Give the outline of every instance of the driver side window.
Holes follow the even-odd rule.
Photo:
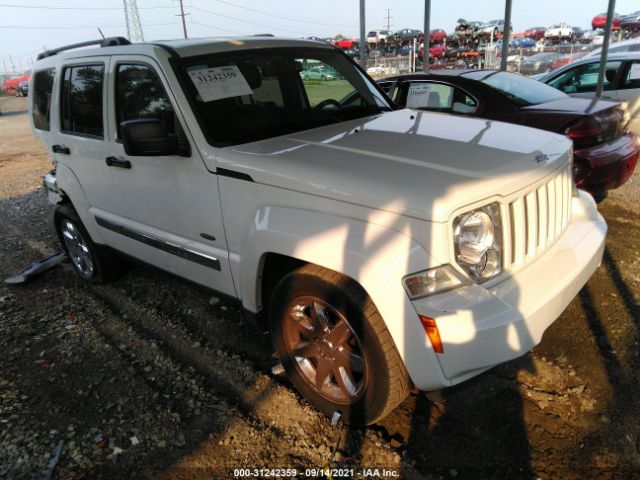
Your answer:
[[[299,73],[310,107],[314,108],[321,104],[324,105],[341,105],[341,101],[348,98],[354,91],[353,85],[342,77],[339,72],[329,65],[319,60],[309,59],[298,60],[302,65],[302,69]]]

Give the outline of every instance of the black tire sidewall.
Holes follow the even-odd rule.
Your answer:
[[[358,305],[354,299],[346,292],[344,287],[336,285],[320,277],[305,273],[294,273],[285,276],[275,288],[270,315],[270,326],[275,349],[289,378],[299,392],[317,408],[328,416],[332,416],[334,412],[339,411],[345,423],[353,425],[366,425],[377,419],[384,410],[390,386],[389,374],[379,337],[363,313],[363,305]],[[282,329],[282,321],[287,307],[293,299],[300,296],[314,296],[322,299],[343,314],[358,337],[363,349],[363,353],[368,370],[363,394],[355,403],[348,405],[334,403],[321,395],[314,387],[310,385],[299,371],[293,360],[289,356],[283,340]],[[347,280],[347,284],[356,282]]]

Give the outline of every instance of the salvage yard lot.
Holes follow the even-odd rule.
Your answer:
[[[255,332],[232,303],[211,301],[211,293],[146,266],[134,266],[123,278],[105,287],[81,284],[67,262],[18,287],[0,284],[0,478],[40,478],[61,439],[65,444],[54,478],[118,478],[205,479],[233,477],[233,468],[314,468],[343,465],[397,468],[403,478],[640,478],[640,228],[640,174],[636,173],[626,185],[613,193],[599,206],[610,227],[603,265],[530,354],[496,368],[463,385],[447,391],[434,403],[416,391],[381,424],[363,429],[335,429],[282,379],[270,375],[274,362],[269,336]],[[6,278],[32,262],[58,250],[41,178],[51,167],[41,143],[31,137],[24,98],[0,98],[0,278]]]

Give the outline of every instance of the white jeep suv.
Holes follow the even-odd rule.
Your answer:
[[[330,415],[338,410],[349,424],[366,424],[378,421],[405,398],[411,385],[427,391],[452,386],[529,350],[582,287],[600,263],[607,228],[590,195],[574,190],[571,174],[572,146],[567,137],[505,123],[393,107],[379,87],[343,53],[327,44],[310,41],[249,37],[132,44],[121,38],[106,39],[98,48],[77,50],[76,45],[45,52],[33,67],[32,127],[50,151],[56,169],[44,179],[55,209],[55,227],[78,275],[88,283],[113,279],[122,253],[198,283],[238,301],[246,311],[270,329],[276,351],[292,383],[313,405]],[[304,81],[299,74],[307,64],[321,64],[340,73],[339,81]]]

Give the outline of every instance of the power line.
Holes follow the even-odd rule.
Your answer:
[[[118,7],[90,7],[68,6],[38,6],[26,5],[4,4],[0,4],[0,7],[16,8],[27,9],[50,10],[122,10],[122,6]],[[176,6],[151,6],[149,7],[138,7],[139,10],[166,9],[172,9]]]
[[[314,25],[322,26],[343,27],[353,27],[353,24],[335,24],[316,22],[306,20],[302,20],[284,16],[282,16],[244,6],[239,5],[223,0],[212,0],[214,1],[249,11],[259,13],[263,15],[270,16],[276,18],[283,19],[300,23],[304,23]]]
[[[220,30],[231,33],[239,35],[244,35],[242,32],[231,30],[216,26],[216,27],[209,25],[193,21],[189,23],[191,24],[216,30]]]
[[[278,30],[290,33],[298,34],[303,35],[308,35],[311,33],[307,32],[295,31],[271,26],[252,22],[244,20],[240,18],[224,15],[219,13],[197,7],[193,6],[191,8],[195,10],[201,11],[206,13],[224,18],[233,20],[248,24],[265,28],[272,30]]]
[[[79,25],[63,26],[32,26],[28,25],[16,26],[12,26],[0,25],[0,29],[32,30],[48,30],[71,29],[95,29],[97,26],[83,26]],[[126,24],[119,24],[115,25],[100,25],[101,28],[115,28],[126,27]],[[161,26],[176,25],[175,21],[174,23],[165,23],[145,24],[145,27],[150,26]]]

